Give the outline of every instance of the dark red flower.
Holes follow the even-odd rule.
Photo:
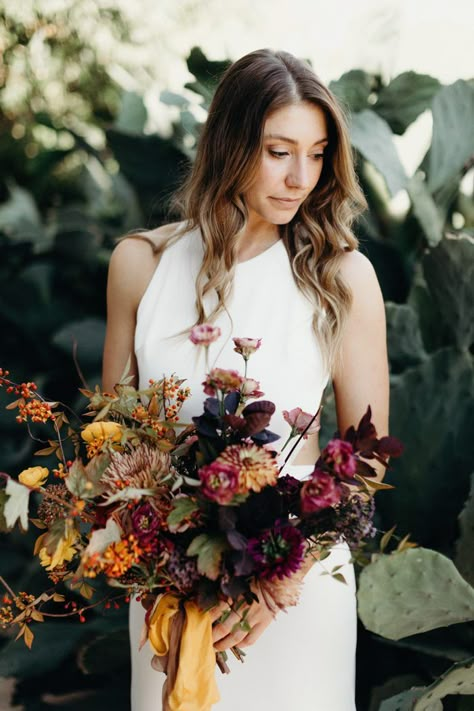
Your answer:
[[[277,577],[281,579],[289,577],[301,567],[305,553],[305,539],[299,530],[290,524],[277,521],[274,527],[259,537],[250,539],[246,550],[256,563],[256,575],[271,580]]]
[[[230,503],[239,488],[239,481],[240,469],[232,464],[217,460],[208,465],[200,468],[198,473],[201,481],[201,490],[205,497],[223,505]]]
[[[328,465],[329,465],[334,473],[343,479],[349,480],[353,478],[356,472],[357,460],[354,454],[353,446],[350,442],[339,439],[331,439],[327,445],[321,453],[321,459]]]
[[[132,526],[132,531],[136,534],[140,546],[148,546],[156,541],[158,531],[160,528],[160,517],[148,502],[137,507],[133,512],[131,516]]]
[[[341,485],[337,481],[334,476],[320,469],[315,469],[310,479],[304,482],[301,491],[301,510],[303,514],[309,514],[317,512],[339,503],[342,495]]]

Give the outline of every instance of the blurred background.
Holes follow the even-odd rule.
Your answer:
[[[377,526],[384,532],[397,525],[389,550],[405,536],[452,559],[465,584],[474,585],[474,491],[470,484],[474,458],[473,306],[474,302],[474,60],[472,49],[474,4],[466,1],[390,0],[291,0],[226,0],[108,0],[2,0],[0,7],[0,362],[16,381],[35,380],[47,397],[82,407],[78,386],[99,383],[105,323],[105,288],[108,262],[115,238],[136,227],[154,227],[168,220],[167,201],[194,158],[196,141],[218,78],[230,61],[258,47],[283,48],[311,61],[313,68],[336,94],[348,112],[359,177],[370,207],[356,225],[360,248],[375,265],[386,303],[391,379],[391,432],[405,443],[405,453],[386,476],[396,490],[378,494]],[[119,711],[128,709],[129,663],[126,607],[115,610],[95,609],[85,626],[70,620],[36,625],[32,651],[0,629],[0,710],[101,709],[107,701]],[[461,695],[440,678],[455,663],[463,675],[474,652],[473,615],[465,614],[430,631],[393,641],[360,627],[358,657],[358,710],[413,709],[411,687],[435,686],[447,711],[473,711],[474,680]],[[15,589],[38,593],[48,586],[47,575],[31,555],[38,530],[6,532],[0,515],[0,572]],[[0,469],[14,476],[31,462],[35,446],[4,406],[8,400],[0,390]],[[326,391],[323,441],[336,429],[332,392]],[[441,573],[431,584],[449,600],[451,586]],[[407,580],[407,596],[416,595],[416,580]],[[398,693],[406,705],[392,705]]]

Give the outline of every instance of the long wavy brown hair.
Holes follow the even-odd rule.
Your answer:
[[[367,205],[357,181],[345,117],[335,97],[307,64],[287,52],[262,49],[247,54],[229,67],[218,84],[198,145],[196,158],[190,173],[172,201],[173,210],[180,213],[184,221],[177,237],[199,226],[204,248],[203,260],[196,283],[197,323],[213,320],[226,306],[232,287],[238,239],[249,218],[243,195],[251,187],[262,156],[265,121],[273,111],[297,102],[309,102],[323,109],[327,123],[329,144],[326,149],[322,172],[317,185],[288,224],[278,226],[286,248],[297,287],[314,303],[313,328],[320,344],[325,365],[333,372],[340,350],[343,326],[351,304],[351,292],[338,272],[342,253],[358,248],[358,242],[351,228],[354,219]],[[203,301],[207,293],[217,294],[216,306],[207,314]]]

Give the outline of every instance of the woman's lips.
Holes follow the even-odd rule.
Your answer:
[[[274,197],[270,197],[270,199],[276,203],[281,207],[285,209],[292,209],[301,202],[301,199],[280,198]]]

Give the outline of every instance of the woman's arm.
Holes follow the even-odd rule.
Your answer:
[[[134,349],[134,342],[137,308],[157,265],[157,258],[153,253],[150,243],[144,240],[130,237],[122,241],[115,247],[110,260],[107,287],[107,324],[103,356],[102,386],[105,391],[111,392],[123,373],[128,359],[131,358],[130,374],[134,376],[133,385],[138,386],[138,372]],[[150,234],[150,241],[168,231],[170,226],[165,226]]]
[[[389,401],[389,377],[386,338],[385,308],[381,291],[373,266],[367,258],[358,251],[345,253],[341,265],[341,275],[352,291],[353,299],[348,318],[344,327],[341,362],[333,377],[333,386],[335,395],[338,429],[343,434],[350,425],[356,426],[370,403],[373,421],[379,438],[388,434]],[[386,468],[371,459],[370,463],[377,471],[377,477],[380,481]]]

